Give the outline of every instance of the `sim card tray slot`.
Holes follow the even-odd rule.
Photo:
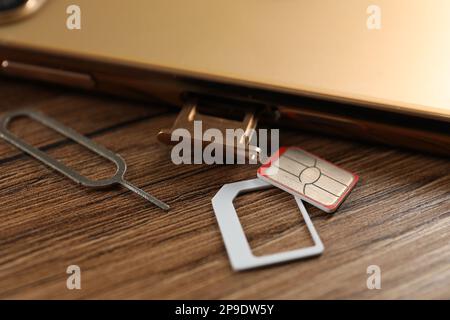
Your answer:
[[[250,143],[258,124],[257,107],[247,106],[241,110],[234,106],[226,106],[230,108],[236,108],[236,111],[242,114],[242,119],[228,119],[223,117],[217,116],[212,109],[207,112],[202,112],[199,107],[198,99],[189,99],[183,106],[171,129],[163,129],[158,134],[158,140],[167,145],[175,145],[183,138],[191,139],[193,143],[200,143],[203,147],[212,142],[203,139],[203,132],[209,129],[214,129],[219,130],[224,138],[222,145],[224,149],[229,148],[233,148],[235,154],[244,153],[246,158],[255,159],[261,150],[256,146]],[[243,134],[239,136],[236,144],[231,144],[225,138],[227,129],[242,130]],[[231,109],[230,115],[234,111]],[[185,130],[176,130],[178,129],[187,129]]]

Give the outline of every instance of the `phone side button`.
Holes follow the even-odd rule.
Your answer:
[[[40,66],[8,60],[3,60],[0,69],[1,73],[11,76],[42,81],[81,88],[88,89],[93,89],[96,85],[95,80],[88,74],[47,67]]]

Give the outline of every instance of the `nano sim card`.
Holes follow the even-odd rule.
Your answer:
[[[299,148],[293,147],[281,147],[279,151],[272,156],[266,164],[259,168],[258,173],[259,178],[283,190],[301,198],[303,200],[329,213],[334,212],[340,205],[356,184],[359,178],[358,176],[314,155]]]

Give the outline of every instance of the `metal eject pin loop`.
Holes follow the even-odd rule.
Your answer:
[[[30,110],[20,110],[8,114],[2,121],[0,127],[0,136],[18,148],[35,158],[43,162],[55,170],[70,178],[75,182],[84,186],[96,188],[105,187],[118,183],[122,180],[127,168],[124,160],[118,155],[112,152],[81,135],[72,129],[65,126],[49,118],[38,112]],[[117,168],[116,172],[113,177],[95,181],[87,178],[81,175],[57,160],[51,157],[46,153],[30,145],[13,134],[8,130],[8,126],[11,121],[19,117],[28,117],[61,134],[84,146],[93,152],[113,162]]]
[[[165,203],[146,192],[134,186],[124,178],[127,167],[123,158],[102,146],[58,122],[38,112],[30,110],[20,110],[7,114],[0,123],[0,137],[4,139],[24,152],[71,179],[71,180],[86,187],[99,188],[107,187],[112,185],[119,184],[139,195],[164,210],[171,208]],[[8,125],[16,117],[28,117],[36,121],[87,148],[93,152],[112,162],[116,165],[117,169],[114,175],[110,178],[98,180],[92,180],[85,177],[38,149],[26,143],[8,130]]]

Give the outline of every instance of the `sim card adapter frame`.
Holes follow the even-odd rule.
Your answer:
[[[129,182],[124,178],[127,168],[127,166],[124,159],[120,156],[80,134],[74,130],[36,111],[29,109],[24,109],[11,112],[5,115],[0,123],[0,137],[24,152],[40,161],[46,165],[62,174],[78,184],[86,187],[97,188],[103,188],[119,184],[123,186],[164,210],[169,210],[170,206],[144,191],[136,187]],[[57,160],[51,157],[46,153],[30,145],[13,134],[8,129],[9,123],[14,119],[19,117],[28,117],[34,120],[85,147],[95,153],[112,162],[116,165],[116,172],[111,178],[98,180],[93,180],[86,178]]]
[[[319,255],[324,251],[324,246],[300,198],[294,197],[315,245],[309,247],[261,256],[256,256],[253,254],[232,201],[240,194],[254,191],[267,189],[274,186],[260,179],[256,179],[248,180],[224,185],[212,199],[212,204],[232,267],[236,271],[240,271],[248,269],[266,266],[303,258]]]

